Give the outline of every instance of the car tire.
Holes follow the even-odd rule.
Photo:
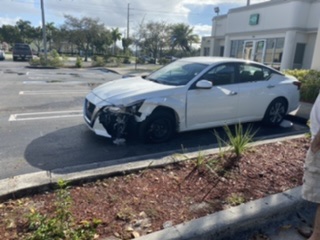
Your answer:
[[[146,118],[146,120],[141,123],[139,129],[139,136],[142,141],[148,143],[159,143],[164,142],[172,138],[175,132],[175,120],[173,114],[168,111],[156,111]]]
[[[287,103],[285,99],[281,98],[276,98],[278,99],[274,99],[269,105],[266,111],[263,119],[263,123],[270,126],[278,126],[283,120],[287,113],[288,104]]]

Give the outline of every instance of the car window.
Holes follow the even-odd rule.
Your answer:
[[[245,82],[251,82],[268,80],[269,79],[272,72],[271,71],[271,70],[262,66],[255,65],[249,64],[240,64],[239,67],[239,71],[238,82],[242,83]]]
[[[235,68],[234,64],[233,64],[227,63],[229,64],[223,64],[214,67],[203,75],[201,79],[204,79],[212,82],[213,86],[222,85],[231,84],[235,82]]]
[[[173,62],[154,72],[145,78],[145,79],[158,82],[159,83],[170,85],[184,85],[186,84],[205,69],[209,65],[205,64],[180,60],[176,60],[178,61]]]

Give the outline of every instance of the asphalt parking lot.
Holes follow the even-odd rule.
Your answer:
[[[91,163],[118,160],[135,156],[144,159],[148,155],[163,152],[168,153],[177,152],[181,153],[195,150],[199,151],[217,146],[217,141],[213,129],[209,129],[179,134],[170,142],[161,144],[142,144],[133,138],[124,145],[120,146],[114,145],[111,140],[94,135],[84,123],[82,116],[82,106],[85,95],[94,87],[104,82],[118,78],[120,75],[100,69],[26,69],[27,63],[23,62],[12,62],[6,61],[0,63],[0,93],[0,119],[1,123],[0,130],[1,139],[0,148],[1,163],[2,167],[0,171],[1,179],[12,177],[21,174],[66,167],[81,165]],[[272,138],[276,136],[282,136],[300,134],[308,131],[304,122],[294,118],[289,118],[293,123],[292,127],[267,128],[259,123],[245,124],[245,128],[251,125],[256,133],[255,140]],[[214,129],[223,137],[223,128]]]

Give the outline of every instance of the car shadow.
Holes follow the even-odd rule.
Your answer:
[[[100,137],[96,135],[88,129],[86,125],[82,124],[77,126],[61,129],[33,140],[27,147],[25,151],[24,156],[29,164],[39,169],[49,171],[82,165],[86,165],[94,167],[93,163],[101,163],[109,165],[121,164],[125,161],[138,161],[147,159],[152,155],[153,159],[161,158],[176,153],[184,153],[192,151],[200,151],[219,146],[217,140],[216,133],[223,139],[227,140],[224,129],[220,127],[219,128],[188,132],[177,134],[174,139],[165,143],[157,144],[145,144],[132,140],[127,141],[125,145],[114,145],[111,139]],[[270,138],[275,135],[291,135],[308,131],[306,127],[296,124],[291,128],[269,128],[263,127],[258,123],[243,124],[243,131],[251,127],[253,132],[256,132],[255,140]],[[234,126],[230,126],[231,131],[234,132]]]

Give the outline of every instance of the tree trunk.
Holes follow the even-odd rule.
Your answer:
[[[89,48],[89,44],[86,44],[85,56],[85,60],[83,61],[87,62],[88,60],[88,54]]]

